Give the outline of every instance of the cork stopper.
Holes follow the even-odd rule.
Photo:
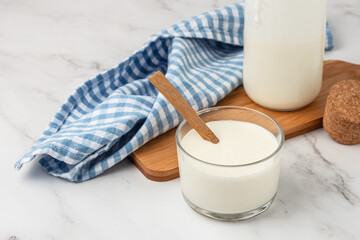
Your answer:
[[[344,80],[332,86],[329,92],[326,104],[325,109],[323,120],[323,125],[325,130],[331,138],[340,143],[349,145],[354,144],[360,144],[360,80]]]

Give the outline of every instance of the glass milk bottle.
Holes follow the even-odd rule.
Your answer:
[[[266,108],[285,111],[299,109],[311,103],[317,96],[321,88],[323,67],[323,59],[326,21],[326,0],[245,0],[244,57],[244,88],[249,97],[258,104]]]

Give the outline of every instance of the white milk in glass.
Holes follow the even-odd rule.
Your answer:
[[[244,87],[249,97],[258,104],[268,108],[280,110],[292,110],[300,108],[312,102],[317,96],[321,88],[323,67],[323,62],[326,16],[326,0],[245,0],[244,61]]]
[[[280,168],[280,154],[276,154],[265,161],[255,162],[268,157],[280,146],[274,135],[264,128],[252,123],[240,121],[226,120],[207,122],[207,124],[220,141],[217,145],[204,140],[192,129],[185,135],[181,141],[181,146],[188,154],[178,149],[179,166],[181,181],[182,192],[186,199],[196,206],[207,211],[226,214],[231,214],[247,212],[258,208],[272,200],[275,195],[277,190]]]

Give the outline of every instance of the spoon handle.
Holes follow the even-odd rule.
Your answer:
[[[180,93],[163,74],[159,71],[158,71],[148,79],[163,95],[175,108],[185,119],[198,133],[203,139],[209,141],[213,143],[218,143],[219,140],[206,124],[198,115],[192,107]]]

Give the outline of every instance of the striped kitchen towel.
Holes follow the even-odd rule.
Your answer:
[[[153,138],[178,125],[182,118],[169,102],[152,86],[147,78],[160,69],[189,102],[195,110],[211,107],[242,83],[243,46],[243,3],[238,3],[220,9],[211,11],[181,22],[157,34],[152,35],[142,48],[117,66],[87,81],[81,86],[76,91],[59,110],[41,137],[27,154],[16,163],[15,168],[20,169],[23,164],[29,162],[36,157],[43,168],[50,174],[75,182],[79,182],[93,178],[118,163],[134,151]],[[330,30],[327,26],[326,50],[332,48],[332,39]]]

